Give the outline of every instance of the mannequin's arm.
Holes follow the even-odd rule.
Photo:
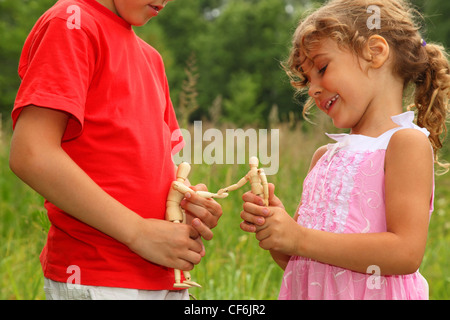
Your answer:
[[[220,189],[217,193],[219,195],[221,195],[223,193],[236,190],[240,188],[245,185],[248,181],[247,175],[241,179],[235,184],[229,186],[225,188]]]
[[[223,193],[219,195],[219,194],[209,192],[205,191],[194,191],[186,185],[177,181],[176,181],[174,182],[173,183],[173,188],[183,194],[187,192],[194,192],[198,195],[204,198],[226,198],[228,195],[228,193]]]

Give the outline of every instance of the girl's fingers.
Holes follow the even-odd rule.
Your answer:
[[[246,222],[250,224],[260,226],[264,225],[265,221],[265,218],[261,216],[250,213],[244,210],[244,211],[241,212],[241,218]]]

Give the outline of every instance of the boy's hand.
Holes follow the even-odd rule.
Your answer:
[[[133,241],[127,245],[131,250],[143,258],[157,264],[176,269],[188,271],[193,269],[195,265],[201,261],[203,248],[202,244],[198,242],[199,234],[192,226],[181,223],[175,223],[163,220],[153,219],[143,219],[137,226],[135,237]]]
[[[213,237],[213,233],[211,229],[217,226],[219,220],[222,214],[222,210],[221,205],[211,198],[204,198],[192,192],[187,192],[181,203],[181,206],[187,214],[186,218],[188,224],[192,225],[205,240],[211,240]],[[194,191],[208,191],[206,186],[203,184],[199,184],[190,188]]]
[[[163,220],[145,219],[140,216],[113,198],[95,183],[68,155],[61,146],[62,138],[68,123],[69,117],[66,113],[50,109],[33,106],[28,106],[22,111],[17,123],[11,143],[10,162],[11,169],[23,180],[46,199],[75,218],[100,231],[129,247],[133,252],[154,263],[182,270],[189,270],[201,260],[203,248],[200,240],[200,233],[190,225],[182,224],[177,224]]]

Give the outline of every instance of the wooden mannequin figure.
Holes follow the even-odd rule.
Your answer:
[[[265,206],[268,206],[268,200],[269,196],[268,185],[267,179],[264,171],[262,168],[258,169],[259,161],[257,157],[251,157],[249,160],[250,170],[244,177],[235,184],[225,188],[221,189],[217,192],[218,195],[241,188],[243,186],[249,181],[251,185],[251,192],[256,195],[262,198]]]
[[[185,215],[180,205],[180,204],[183,199],[186,192],[193,192],[204,198],[224,198],[228,196],[227,192],[220,195],[204,191],[194,191],[184,184],[188,176],[191,169],[190,165],[184,161],[178,166],[176,176],[177,180],[173,182],[169,191],[166,203],[166,214],[165,219],[174,223],[185,223]],[[202,287],[199,284],[191,280],[191,276],[189,271],[183,271],[185,279],[181,284],[181,270],[175,269],[175,281],[174,288],[179,288]]]

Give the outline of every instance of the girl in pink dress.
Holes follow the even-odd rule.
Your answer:
[[[274,195],[274,186],[270,185],[269,207],[262,206],[262,200],[249,192],[244,195],[241,229],[248,232],[255,232],[262,248],[270,251],[274,260],[285,270],[278,299],[428,299],[428,284],[418,270],[424,254],[429,221],[433,206],[434,182],[434,164],[449,168],[438,162],[437,154],[442,145],[442,133],[446,131],[445,120],[449,111],[448,102],[450,91],[449,65],[443,47],[423,41],[414,22],[413,11],[404,0],[376,0],[372,5],[366,0],[335,0],[328,3],[301,22],[294,35],[293,46],[286,68],[295,88],[308,90],[310,101],[329,116],[337,128],[350,128],[350,134],[329,135],[335,142],[318,149],[312,159],[310,170],[304,182],[301,202],[293,219],[285,210],[281,200]],[[403,94],[408,84],[414,85],[414,106],[417,116],[417,126],[414,122],[415,113],[411,111],[403,113]]]

